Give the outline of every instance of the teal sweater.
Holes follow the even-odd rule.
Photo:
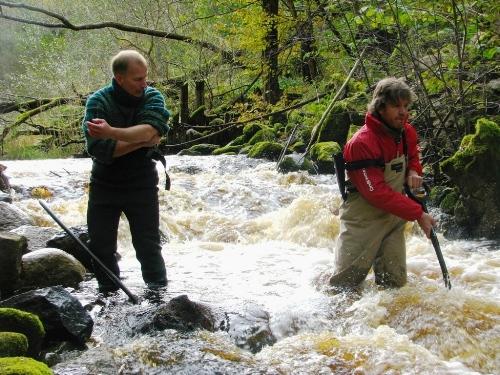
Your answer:
[[[159,91],[151,87],[146,88],[142,97],[138,98],[128,94],[113,80],[111,84],[97,91],[88,98],[86,105],[82,128],[85,138],[87,151],[93,160],[93,164],[91,176],[91,182],[117,187],[148,187],[155,186],[158,181],[155,164],[151,157],[151,148],[142,148],[122,156],[113,158],[116,141],[112,139],[95,139],[88,134],[87,121],[97,118],[105,119],[112,127],[128,127],[140,124],[148,124],[156,128],[161,136],[166,135],[169,129],[167,122],[170,115],[165,106],[164,98]]]

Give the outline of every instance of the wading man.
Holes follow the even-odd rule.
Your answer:
[[[360,284],[366,277],[369,271],[373,266],[376,284],[392,287],[399,287],[405,284],[407,279],[404,228],[406,221],[416,221],[428,237],[435,222],[431,216],[423,211],[420,205],[403,194],[405,182],[412,189],[419,188],[422,184],[422,169],[419,159],[416,130],[408,123],[408,108],[415,95],[404,81],[394,78],[385,78],[378,83],[374,91],[372,100],[368,107],[364,125],[345,146],[343,154],[348,177],[347,185],[348,195],[341,208],[340,221],[340,232],[335,251],[335,273],[329,281],[333,286],[350,287]]]
[[[167,121],[169,117],[162,94],[157,90],[146,85],[148,67],[145,58],[138,52],[131,50],[124,50],[113,57],[111,63],[113,78],[111,84],[97,91],[88,98],[82,127],[86,140],[86,147],[93,160],[90,182],[87,221],[90,241],[89,246],[91,251],[111,270],[118,276],[120,271],[116,257],[118,227],[121,213],[127,217],[130,227],[132,241],[145,283],[152,288],[164,287],[167,282],[165,265],[161,252],[159,225],[158,178],[155,162],[152,155],[162,136],[168,132]],[[96,264],[94,268],[100,292],[111,292],[118,288]]]

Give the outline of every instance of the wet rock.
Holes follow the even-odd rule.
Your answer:
[[[47,245],[47,242],[52,238],[59,232],[57,229],[48,227],[41,227],[29,225],[24,225],[9,231],[12,233],[26,237],[28,245],[27,248],[27,252],[32,251],[47,247],[57,247]]]
[[[25,254],[22,258],[22,273],[19,281],[18,288],[27,290],[59,285],[66,287],[70,287],[77,288],[79,283],[83,280],[86,270],[84,266],[75,258],[71,255],[59,249],[49,248],[44,248]]]
[[[8,177],[4,174],[4,171],[8,168],[2,164],[0,164],[0,191],[1,191],[5,193],[9,193],[11,188],[10,185]]]
[[[191,301],[185,294],[171,299],[168,303],[143,313],[135,318],[135,323],[131,323],[132,332],[148,333],[157,330],[173,329],[181,331],[190,331],[196,329],[204,329],[212,332],[220,330],[228,332],[229,336],[234,340],[237,346],[255,353],[259,351],[265,346],[274,344],[276,340],[269,326],[269,314],[258,306],[245,306],[241,312],[222,312],[219,308]]]
[[[12,197],[7,193],[2,192],[4,191],[0,191],[0,202],[12,203]]]
[[[194,156],[207,155],[211,155],[214,150],[220,147],[219,145],[209,144],[198,144],[186,149],[182,150],[177,154],[180,155],[187,155]]]
[[[32,225],[33,221],[25,212],[13,205],[5,202],[0,202],[0,231],[8,231],[14,229],[23,225]]]
[[[78,344],[83,345],[90,336],[93,328],[93,321],[89,314],[77,299],[68,292],[62,286],[57,286],[25,292],[0,302],[0,307],[10,307],[30,312],[37,315],[45,328],[46,333],[45,342],[62,341],[70,341]]]
[[[58,234],[54,236],[49,240],[47,241],[46,246],[48,247],[60,249],[72,255],[81,263],[85,266],[85,268],[91,272],[93,272],[93,268],[91,260],[91,256],[70,236],[65,232],[58,232]],[[69,228],[72,232],[82,243],[88,247],[88,243],[89,239],[88,233],[87,226],[83,225]]]
[[[15,234],[7,232],[0,232],[0,294],[5,297],[11,295],[20,277],[22,254],[27,250],[27,241],[25,237]]]
[[[263,158],[268,159],[273,161],[277,161],[279,157],[283,150],[283,146],[279,143],[270,141],[265,141],[256,143],[252,146],[248,153],[248,157],[255,158]]]
[[[137,332],[146,333],[155,330],[173,329],[183,331],[189,331],[200,328],[205,330],[214,331],[214,320],[209,307],[203,304],[191,301],[185,294],[171,299],[168,303],[163,305],[152,311],[149,311],[138,317],[137,324],[133,330]]]
[[[237,346],[255,353],[259,352],[266,346],[273,345],[277,341],[269,326],[269,314],[262,309],[256,306],[248,306],[240,313],[226,313],[226,319],[227,325],[224,330],[226,330],[232,339],[234,339]]]

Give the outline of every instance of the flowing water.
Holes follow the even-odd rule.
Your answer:
[[[304,173],[279,174],[272,163],[235,156],[200,157],[170,156],[168,162],[172,185],[171,191],[160,191],[161,228],[168,238],[163,250],[169,281],[167,289],[161,296],[162,302],[185,293],[191,300],[213,305],[227,311],[236,311],[245,306],[258,306],[269,313],[271,329],[278,342],[255,354],[238,347],[226,332],[195,331],[186,333],[168,330],[146,335],[130,335],[130,317],[153,306],[145,297],[139,305],[131,305],[122,292],[95,305],[96,283],[94,279],[83,282],[80,290],[72,291],[90,310],[96,324],[87,350],[66,352],[53,368],[56,374],[436,374],[500,374],[500,244],[486,241],[447,240],[439,237],[451,277],[452,290],[445,289],[436,257],[430,242],[410,223],[407,229],[408,284],[400,289],[383,289],[376,286],[371,273],[359,293],[335,293],[325,287],[322,276],[332,271],[334,246],[339,227],[338,211],[341,200],[333,175],[314,176]],[[87,185],[91,163],[88,159],[6,161],[11,184],[24,188],[15,194],[14,204],[30,214],[38,225],[56,226],[30,194],[31,188],[45,186],[54,194],[45,201],[67,226],[85,224]],[[126,221],[122,220],[119,231],[119,249],[124,284],[140,297],[146,294],[132,246]]]

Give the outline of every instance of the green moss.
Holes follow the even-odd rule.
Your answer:
[[[258,131],[262,129],[263,125],[262,125],[258,123],[251,123],[246,125],[245,125],[243,129],[243,134],[245,142],[251,139]]]
[[[270,142],[274,140],[275,139],[275,135],[274,131],[270,128],[268,127],[264,127],[255,133],[247,143],[250,145],[254,145],[261,142]]]
[[[242,136],[237,137],[227,144],[227,145],[234,146],[240,146],[245,144],[246,142],[245,136],[244,135],[240,135]]]
[[[16,332],[0,332],[0,357],[5,357],[24,356],[27,354],[28,346],[28,342],[27,338],[24,334]]]
[[[290,172],[297,171],[301,168],[300,167],[295,161],[292,157],[288,156],[285,156],[282,161],[279,163],[278,168],[279,171],[285,173]]]
[[[479,176],[488,181],[498,180],[499,176],[498,168],[492,169],[491,167],[500,163],[500,147],[497,146],[500,144],[500,128],[498,124],[492,121],[482,118],[477,121],[475,133],[464,137],[461,143],[459,150],[450,158],[441,163],[441,167],[443,171],[458,182],[464,178],[470,179],[474,176]]]
[[[193,118],[199,115],[203,114],[206,109],[206,106],[204,105],[202,105],[196,109],[191,113],[190,118]]]
[[[197,144],[185,150],[182,150],[182,155],[194,155],[192,156],[201,155],[210,155],[215,149],[219,148],[219,145],[209,144]]]
[[[455,210],[456,205],[459,199],[459,195],[457,191],[453,190],[451,190],[451,191],[447,193],[441,201],[439,206],[443,212],[447,213],[448,214],[453,214]]]
[[[249,157],[254,158],[266,158],[272,160],[278,160],[279,157],[284,147],[280,144],[275,142],[263,141],[265,142],[259,142],[252,146],[248,154]]]
[[[0,308],[0,331],[23,333],[28,339],[29,346],[28,349],[28,354],[35,357],[38,356],[43,338],[45,335],[45,331],[43,325],[38,317],[31,313],[12,308]]]
[[[231,154],[237,154],[241,148],[243,146],[239,145],[232,146],[230,145],[226,145],[226,146],[213,150],[212,154],[214,155]]]
[[[307,146],[303,140],[299,140],[293,144],[290,148],[292,151],[296,152],[301,153],[305,151]]]
[[[23,357],[9,357],[7,358],[0,358],[0,374],[5,375],[53,375],[52,370],[45,364],[41,362],[35,360],[31,358]]]
[[[333,162],[333,154],[339,153],[342,150],[338,143],[334,142],[318,142],[311,147],[310,152],[310,156],[313,161],[322,161]]]
[[[224,124],[224,120],[220,118],[215,118],[209,122],[209,126],[217,126],[222,125]]]

